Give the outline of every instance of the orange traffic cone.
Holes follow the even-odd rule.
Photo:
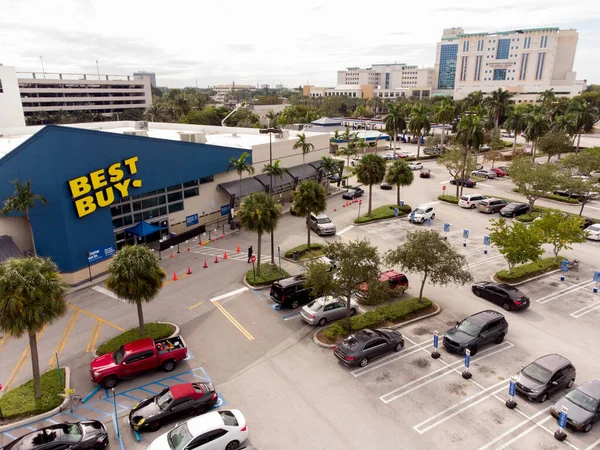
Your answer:
[[[347,205],[343,204],[342,207],[345,207]]]
[[[346,207],[349,206],[349,202],[347,200],[346,203]]]
[[[207,263],[207,262],[205,259],[204,262],[203,268],[208,268]]]
[[[174,256],[172,252],[170,254],[170,258],[174,258]]]
[[[224,232],[221,237],[223,240],[225,237]]]
[[[236,251],[238,253],[241,251],[240,246],[238,243]]]
[[[188,246],[187,251],[188,252],[192,251],[191,250]]]
[[[191,275],[192,274],[191,269],[191,268],[189,265],[188,268],[187,275]]]
[[[200,239],[199,246],[201,246],[202,248],[203,244],[201,240]]]
[[[337,211],[335,207],[334,206],[334,210],[332,211],[336,212]]]
[[[176,272],[174,272],[173,279],[173,281],[177,281],[178,279]]]
[[[219,263],[218,257],[216,254],[215,257],[214,263]]]
[[[217,240],[216,236],[213,240],[213,242],[216,242]]]
[[[227,253],[225,250],[224,253],[223,259],[228,259],[227,254]]]

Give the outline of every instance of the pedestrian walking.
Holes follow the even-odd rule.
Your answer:
[[[253,249],[251,245],[248,249],[248,263],[252,262],[250,261],[253,254]]]

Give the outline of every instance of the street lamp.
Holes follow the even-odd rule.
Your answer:
[[[264,129],[260,129],[259,132],[261,134],[269,134],[269,164],[271,168],[269,175],[269,195],[273,198],[273,178],[272,169],[273,165],[272,154],[272,134],[282,135],[282,130],[277,128],[268,128]],[[274,236],[272,231],[271,234],[271,264],[274,265]]]

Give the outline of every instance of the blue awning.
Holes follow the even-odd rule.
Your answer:
[[[141,221],[136,225],[132,227],[125,230],[127,232],[136,236],[143,237],[150,235],[161,230],[162,229],[158,226],[150,224],[144,221]]]

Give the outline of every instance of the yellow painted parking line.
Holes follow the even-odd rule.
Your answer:
[[[110,326],[120,331],[125,332],[126,330],[119,326],[96,315],[71,304],[68,305],[76,311],[78,311],[84,314]]]
[[[254,340],[254,337],[240,325],[237,321],[217,302],[219,301],[213,301],[212,303],[216,306],[231,323],[249,340]]]
[[[93,344],[97,336],[98,329],[101,323],[100,321],[96,320],[92,329],[92,331],[89,338],[88,337],[88,342],[86,348],[86,352],[88,353],[92,351],[93,349]]]
[[[23,368],[27,359],[30,354],[30,347],[28,344],[27,346],[21,355],[17,363],[13,369],[6,382],[5,389],[8,391],[12,386],[20,372]],[[37,335],[38,341],[39,343],[39,339],[47,327],[45,325]]]
[[[163,287],[179,280],[183,278],[189,276],[187,275],[189,274],[185,273],[181,275],[178,275],[178,280],[170,280],[163,283],[162,286]]]
[[[96,323],[95,331],[90,338],[91,340],[90,345],[89,352],[93,352],[95,350],[100,332],[102,326],[102,322],[98,321]]]
[[[61,356],[62,353],[71,335],[75,325],[81,313],[80,311],[76,311],[63,331],[63,334],[56,347],[53,354],[52,354],[48,364],[50,369],[54,368],[56,365],[56,355]]]
[[[189,307],[188,310],[191,310],[204,303],[203,301],[200,302],[195,304]]]
[[[1,353],[4,348],[4,344],[6,343],[8,336],[8,335],[6,332],[0,340],[0,351]]]

